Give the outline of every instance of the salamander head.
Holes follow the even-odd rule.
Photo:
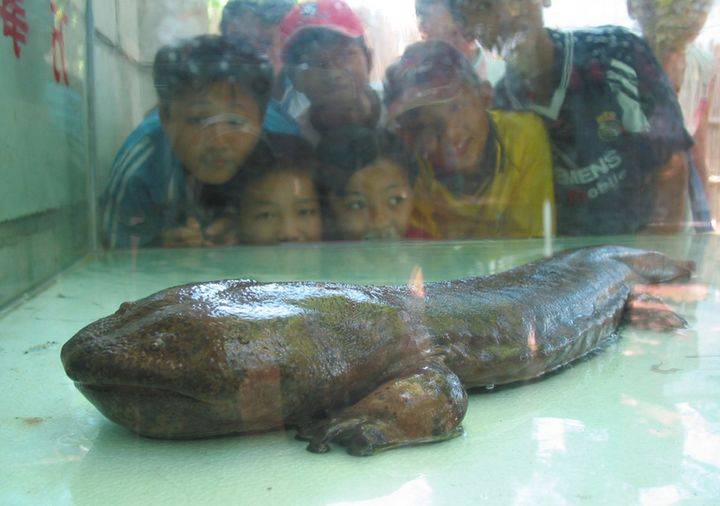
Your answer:
[[[86,397],[108,418],[145,436],[168,438],[193,438],[274,428],[283,421],[277,362],[257,331],[258,323],[233,316],[231,326],[229,316],[222,309],[229,296],[238,297],[237,286],[229,287],[233,282],[197,285],[193,289],[217,290],[211,297],[188,293],[190,288],[182,287],[165,291],[138,302],[123,304],[117,312],[84,328],[63,346],[61,358],[67,374]]]

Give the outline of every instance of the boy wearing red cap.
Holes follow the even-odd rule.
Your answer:
[[[344,125],[359,125],[373,128],[379,123],[382,111],[380,98],[368,83],[372,61],[371,53],[366,43],[363,23],[350,7],[340,0],[320,0],[296,5],[280,25],[284,71],[292,85],[281,99],[271,103],[267,116],[273,120],[265,124],[265,129],[275,133],[297,133],[313,144],[317,143],[322,134]]]
[[[400,136],[417,156],[420,168],[414,191],[414,209],[411,222],[414,237],[438,239],[463,239],[487,237],[537,237],[554,231],[554,200],[550,146],[542,121],[533,113],[493,111],[486,111],[489,99],[483,92],[483,87],[469,61],[453,47],[441,41],[430,41],[409,46],[399,61],[387,70],[385,82],[385,99],[389,117]]]

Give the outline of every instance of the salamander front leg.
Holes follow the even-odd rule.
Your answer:
[[[380,451],[402,446],[442,441],[461,435],[463,430],[459,425],[464,416],[467,406],[467,397],[458,377],[443,365],[433,362],[424,366],[412,373],[385,383],[357,403],[341,411],[327,420],[299,431],[298,438],[310,441],[308,451],[322,453],[329,451],[331,441],[345,446],[350,454],[364,456],[372,455]]]
[[[626,304],[625,321],[633,327],[644,330],[650,330],[659,332],[668,331],[685,328],[687,327],[687,321],[675,312],[662,300],[652,295],[644,293],[632,293]]]

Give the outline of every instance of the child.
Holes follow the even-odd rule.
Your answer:
[[[460,239],[490,237],[537,237],[554,230],[554,202],[550,148],[542,122],[532,113],[488,112],[483,87],[469,61],[453,47],[439,40],[410,45],[399,61],[386,70],[385,96],[389,117],[400,136],[420,161],[420,171],[415,187],[415,202],[411,225],[425,236],[436,239]]]
[[[285,139],[275,138],[269,142],[276,160],[269,168],[261,166],[247,170],[239,182],[238,227],[240,243],[249,244],[271,244],[291,242],[314,242],[322,240],[322,223],[319,198],[314,179],[314,162],[311,157],[311,150],[300,143],[294,144]]]
[[[283,18],[288,14],[295,4],[294,0],[232,0],[224,6],[220,27],[221,34],[225,36],[245,38],[260,54],[267,55],[275,66],[279,61],[275,50],[277,45],[278,27]]]
[[[415,172],[407,169],[412,165],[399,139],[387,132],[371,130],[356,126],[349,126],[327,135],[321,140],[316,151],[316,155],[321,165],[320,178],[329,213],[326,236],[331,239],[359,240],[370,239],[395,239],[405,237],[408,231],[410,215],[412,208],[412,180]]]
[[[643,35],[668,76],[673,89],[677,92],[686,127],[696,143],[688,157],[696,170],[689,173],[688,197],[692,205],[693,221],[697,231],[712,231],[711,215],[706,200],[708,187],[707,144],[710,110],[710,98],[717,70],[713,56],[692,43],[702,30],[713,4],[713,0],[676,0],[672,2],[657,0],[627,0],[628,13],[638,21]]]
[[[470,60],[481,82],[489,82],[492,86],[501,78],[505,71],[505,62],[495,57],[478,43],[473,36],[466,33],[453,17],[447,0],[415,0],[415,7],[416,16],[418,20],[418,27],[423,40],[442,40],[453,46]]]
[[[110,183],[104,195],[103,233],[105,241],[110,248],[157,246],[199,246],[215,242],[224,243],[222,235],[228,221],[214,222],[223,205],[214,197],[214,205],[206,205],[205,194],[220,194],[218,190],[231,181],[255,149],[272,85],[272,68],[268,61],[242,40],[205,35],[162,48],[155,57],[154,79],[160,107],[151,112],[128,138],[114,160]]]
[[[382,105],[379,96],[371,89],[369,82],[372,60],[370,51],[366,43],[362,21],[350,7],[340,0],[318,0],[297,5],[286,17],[280,25],[284,71],[291,85],[280,99],[272,101],[268,113],[269,120],[264,127],[270,132],[298,134],[315,146],[323,133],[345,125],[352,124],[375,128],[381,120]]]
[[[545,29],[542,8],[551,6],[551,0],[476,1],[450,0],[456,18],[477,35],[484,47],[497,48],[506,53],[507,73],[494,89],[494,105],[505,110],[531,110],[542,116],[548,129],[554,157],[553,164],[559,233],[566,235],[631,234],[657,226],[682,224],[685,214],[684,187],[687,181],[687,169],[682,162],[684,152],[693,144],[686,132],[675,94],[665,74],[645,42],[621,27],[607,26],[569,32]]]

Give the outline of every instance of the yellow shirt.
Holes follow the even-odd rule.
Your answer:
[[[494,124],[498,139],[495,173],[491,182],[473,195],[455,195],[436,178],[432,167],[422,161],[415,186],[414,208],[411,220],[411,228],[425,237],[436,239],[458,239],[492,237],[541,237],[544,233],[544,209],[548,201],[551,207],[551,231],[555,232],[555,209],[551,152],[547,133],[541,119],[532,113],[496,111],[491,111],[490,116]]]

